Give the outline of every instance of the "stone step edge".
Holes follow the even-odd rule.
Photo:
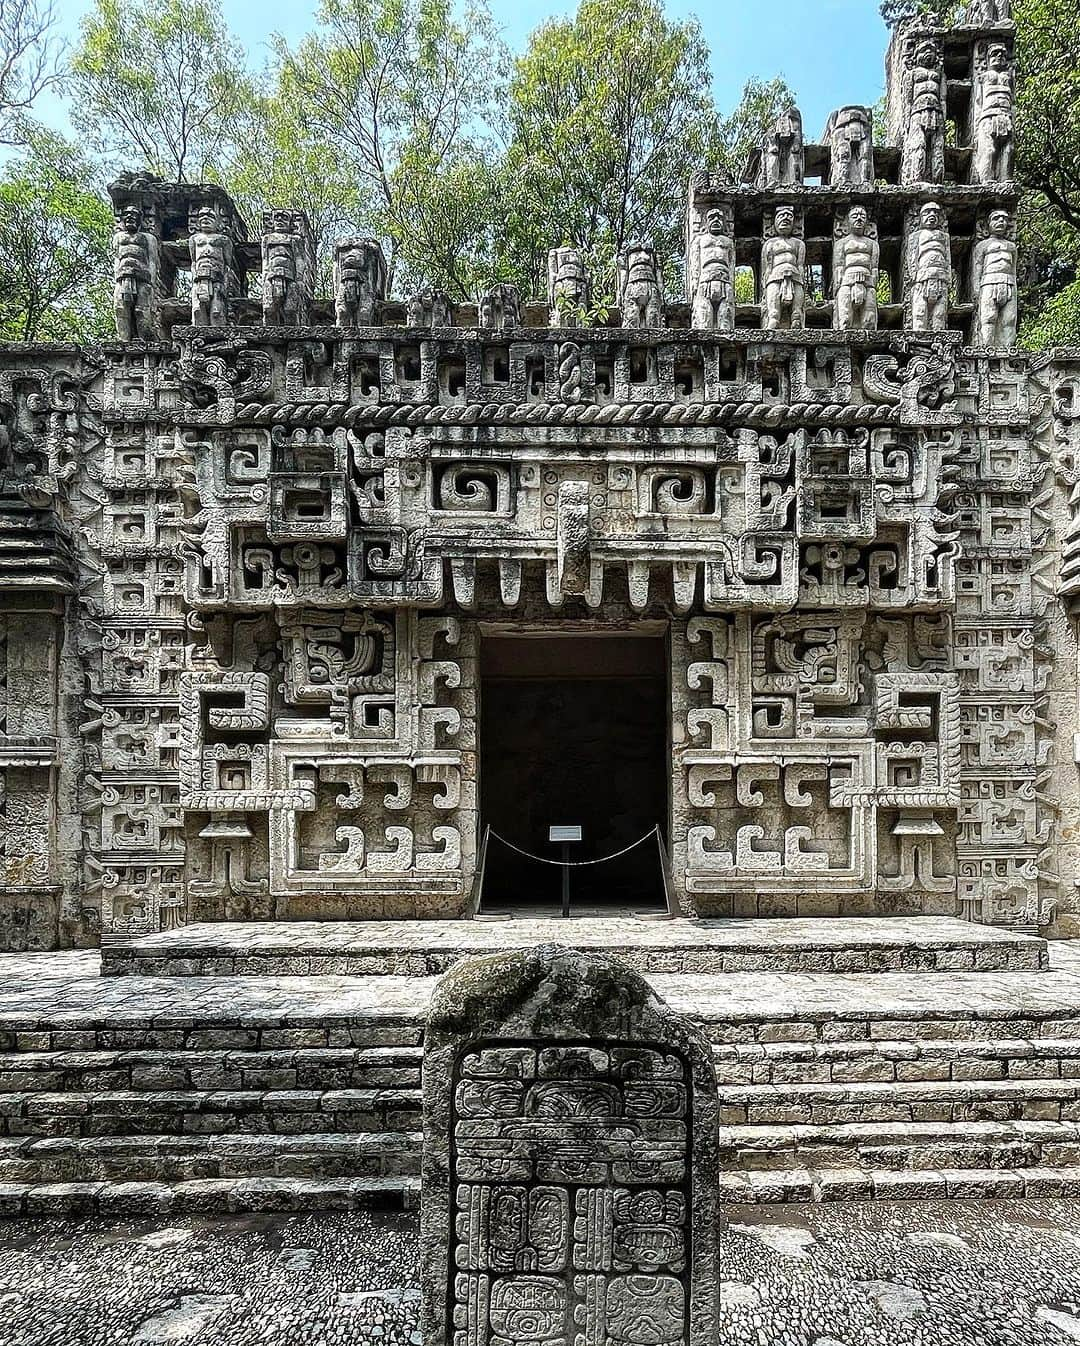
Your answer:
[[[861,1170],[852,1168],[793,1169],[719,1174],[718,1180],[723,1205],[789,1204],[867,1201],[1021,1199],[1045,1199],[1080,1196],[1080,1166],[1056,1168],[1035,1167],[1024,1169]]]
[[[172,1184],[149,1182],[0,1183],[0,1217],[97,1215],[108,1216],[134,1216],[176,1214],[279,1212],[318,1210],[352,1210],[364,1208],[411,1209],[419,1204],[420,1178],[404,1177],[330,1180],[273,1178],[197,1179]]]
[[[107,1182],[24,1184],[0,1184],[0,1216],[128,1216],[340,1210],[368,1208],[413,1209],[419,1204],[420,1179],[411,1177],[359,1179],[202,1179],[170,1184],[147,1182]],[[719,1175],[718,1187],[721,1204],[734,1207],[767,1204],[802,1204],[880,1200],[1042,1199],[1080,1196],[1080,1167],[1056,1170],[949,1170],[932,1172],[870,1171],[843,1169],[797,1170]]]

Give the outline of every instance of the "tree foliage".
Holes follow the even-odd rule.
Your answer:
[[[102,338],[109,331],[109,257],[112,216],[93,170],[78,150],[58,136],[40,128],[30,128],[25,154],[10,161],[0,182],[0,331],[8,340],[66,340]]]
[[[423,276],[446,269],[445,221],[429,215],[445,207],[435,187],[444,174],[468,176],[470,161],[481,160],[479,131],[495,84],[494,33],[487,12],[473,8],[457,14],[449,0],[321,0],[318,31],[303,41],[294,53],[281,48],[281,80],[299,102],[314,135],[333,145],[356,182],[356,212],[365,225],[387,241],[391,274],[408,272]]]
[[[534,34],[511,72],[507,109],[509,178],[516,188],[509,224],[510,265],[534,292],[540,288],[549,245],[569,243],[584,250],[599,273],[611,274],[614,257],[627,241],[653,240],[663,256],[677,251],[682,227],[685,185],[691,172],[719,153],[719,123],[711,93],[707,49],[697,23],[668,21],[658,0],[582,0],[573,18],[549,21]]]
[[[96,0],[95,9],[82,21],[81,40],[72,63],[73,119],[92,144],[121,167],[140,166],[175,181],[197,181],[218,172],[249,95],[242,51],[230,37],[221,15],[220,0]]]

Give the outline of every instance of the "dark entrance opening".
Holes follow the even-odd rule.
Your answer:
[[[658,826],[666,849],[670,773],[668,663],[663,635],[485,635],[481,652],[480,757],[481,835],[491,827],[480,904],[481,913],[556,913],[561,907],[562,870],[517,855],[498,837],[534,855],[561,859],[561,845],[548,841],[551,826],[581,824],[583,840],[570,848],[572,861],[597,859],[622,850]],[[619,860],[571,871],[571,904],[573,914],[665,908],[665,892],[660,850],[654,837]]]

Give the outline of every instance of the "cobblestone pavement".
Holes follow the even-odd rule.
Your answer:
[[[15,1221],[0,1225],[0,1343],[4,1346],[297,1346],[376,1343],[380,1346],[419,1346],[416,1217],[410,1214],[360,1213],[347,1215],[261,1216],[132,1223]],[[735,1209],[722,1239],[722,1346],[1067,1346],[1080,1340],[1080,1201],[961,1204],[922,1203]]]

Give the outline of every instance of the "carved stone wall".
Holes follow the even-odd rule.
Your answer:
[[[619,260],[621,310],[600,327],[580,325],[591,282],[578,249],[552,249],[548,297],[528,304],[506,284],[463,304],[436,292],[391,301],[379,242],[350,238],[337,249],[334,296],[314,295],[310,232],[300,211],[269,211],[256,241],[221,190],[129,176],[115,184],[117,343],[93,349],[5,347],[0,360],[0,623],[3,645],[1,940],[7,944],[89,942],[205,919],[457,915],[473,909],[479,837],[478,656],[485,629],[620,630],[642,620],[670,634],[672,891],[685,912],[718,915],[939,912],[1032,927],[1078,906],[1074,592],[1078,592],[1080,355],[1033,359],[1015,351],[1016,247],[1010,238],[1013,26],[994,21],[899,33],[888,56],[891,144],[873,146],[870,110],[845,106],[814,145],[789,109],[736,183],[704,171],[689,185],[686,303],[663,303],[655,250],[636,241]],[[752,280],[753,302],[735,303],[739,268]],[[262,299],[248,297],[247,277],[263,269]]]

